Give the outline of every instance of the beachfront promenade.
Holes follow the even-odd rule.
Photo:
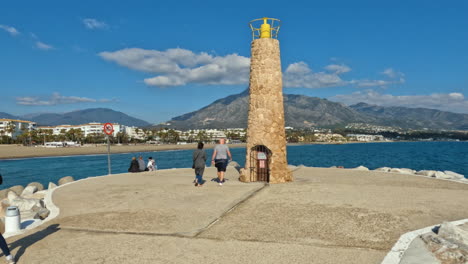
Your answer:
[[[19,257],[18,263],[253,263],[380,263],[402,233],[443,222],[468,218],[468,204],[466,200],[468,185],[422,177],[378,172],[338,169],[300,168],[294,171],[295,182],[268,186],[261,183],[242,183],[237,180],[238,172],[232,167],[228,167],[227,182],[222,188],[210,180],[216,176],[214,168],[207,168],[205,172],[206,185],[200,188],[193,187],[193,169],[178,169],[132,174],[121,174],[80,181],[60,187],[53,193],[53,201],[61,209],[58,217],[27,233],[7,240],[14,253]]]

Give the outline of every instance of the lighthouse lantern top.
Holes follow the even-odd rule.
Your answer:
[[[249,25],[252,31],[252,35],[253,39],[262,38],[278,38],[278,35],[280,27],[281,22],[279,19],[263,17],[265,18],[255,19],[249,22]]]

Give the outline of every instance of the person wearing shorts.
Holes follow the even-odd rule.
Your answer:
[[[214,151],[212,157],[212,164],[216,166],[218,173],[217,171],[219,185],[222,186],[224,181],[224,174],[229,160],[232,160],[232,157],[228,147],[225,143],[225,139],[220,139],[218,144],[215,146]]]

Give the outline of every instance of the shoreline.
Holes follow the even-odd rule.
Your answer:
[[[103,145],[80,147],[49,148],[41,147],[32,147],[17,145],[0,145],[0,160],[22,159],[27,158],[36,158],[59,157],[94,155],[107,155],[107,146]],[[188,150],[196,148],[196,144],[178,145],[172,144],[170,145],[111,145],[111,154],[119,154],[143,152],[169,151],[170,150]],[[245,144],[228,145],[231,148],[245,147]],[[206,144],[205,149],[212,149],[216,145],[210,144]]]
[[[103,155],[107,154],[107,146],[105,145],[75,147],[53,148],[47,148],[40,146],[33,147],[18,145],[0,145],[0,160],[22,159],[27,158],[52,157],[83,156],[81,155]],[[196,143],[192,144],[178,145],[175,144],[159,145],[148,145],[144,144],[138,145],[111,145],[111,154],[119,154],[130,153],[163,151],[176,150],[188,150],[196,148]],[[369,142],[352,141],[350,142],[318,142],[296,143],[288,143],[287,146],[321,145],[334,145],[357,144],[384,143],[395,143],[396,141],[383,141]],[[246,147],[246,143],[239,144],[227,144],[231,148],[237,148]],[[214,148],[215,144],[205,144],[205,149],[210,149]],[[415,141],[398,141],[396,142],[417,142]]]

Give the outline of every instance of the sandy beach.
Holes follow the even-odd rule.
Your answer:
[[[30,147],[18,145],[0,145],[0,159],[8,159],[19,158],[36,157],[59,156],[85,155],[96,154],[107,154],[107,145],[97,145],[78,147],[56,148],[47,148],[40,146],[34,147]],[[111,145],[111,153],[120,153],[143,152],[161,151],[168,150],[196,149],[196,144],[177,145],[173,144],[163,145],[149,145],[141,144],[139,145]],[[245,147],[245,144],[233,144],[228,146],[232,148],[241,147]],[[204,147],[209,149],[215,146],[208,144]]]
[[[0,145],[0,159],[11,159],[18,158],[37,157],[60,156],[89,155],[96,154],[107,154],[107,146],[99,144],[100,145],[93,145],[78,147],[54,148],[47,148],[40,146],[36,146],[32,147],[19,145]],[[155,145],[142,144],[132,145],[111,145],[111,153],[121,153],[144,152],[175,150],[196,149],[196,143],[192,144],[176,145],[177,144]],[[310,143],[287,143],[288,146],[319,144],[344,144],[367,143],[389,143],[387,142],[356,142],[339,143],[316,142]],[[229,144],[229,148],[235,148],[246,147],[245,142],[240,144]],[[215,144],[205,144],[205,149],[210,149],[214,148]]]

